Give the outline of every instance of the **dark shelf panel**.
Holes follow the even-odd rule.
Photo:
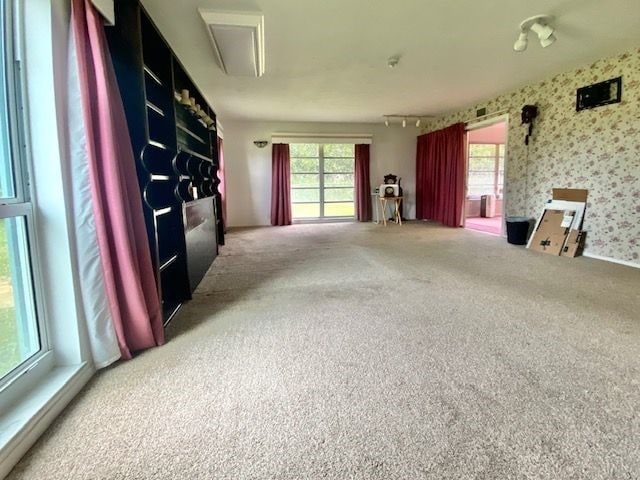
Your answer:
[[[172,265],[179,257],[176,253],[174,256],[170,258],[165,262],[160,265],[159,270],[161,272],[162,272]]]
[[[190,136],[194,139],[203,144],[205,145],[209,144],[203,138],[199,136],[195,133],[188,129],[188,128],[179,124],[178,123],[177,128],[181,130],[185,133]]]
[[[162,304],[163,316],[164,320],[163,325],[166,327],[177,313],[183,304],[179,302],[173,302],[163,301]]]
[[[146,225],[165,321],[169,322],[184,302],[190,300],[194,275],[198,276],[209,267],[217,251],[216,231],[220,221],[217,214],[217,198],[210,196],[216,188],[217,154],[217,139],[204,124],[176,99],[176,93],[186,88],[208,116],[215,120],[215,114],[182,66],[138,0],[116,0],[115,5],[116,21],[114,26],[107,29],[108,41],[125,109],[142,197]],[[187,226],[186,209],[193,210],[195,204],[204,215],[203,221],[194,228]],[[210,197],[194,201],[192,193],[195,187],[198,197]]]
[[[165,87],[164,83],[162,81],[154,71],[149,67],[145,65],[143,67],[144,72],[155,82],[161,87]]]

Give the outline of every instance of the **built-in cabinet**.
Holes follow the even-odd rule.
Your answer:
[[[136,164],[150,246],[165,322],[169,322],[183,303],[189,299],[218,253],[218,245],[224,244],[224,228],[221,218],[221,200],[218,191],[218,158],[215,113],[198,90],[159,32],[138,0],[115,0],[116,26],[106,28],[111,54],[126,113]],[[180,101],[182,90],[188,90],[190,95],[214,122],[209,126],[187,106]]]

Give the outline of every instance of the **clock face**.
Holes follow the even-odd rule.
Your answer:
[[[393,196],[395,193],[395,189],[392,187],[386,187],[385,190],[385,195],[389,196]]]

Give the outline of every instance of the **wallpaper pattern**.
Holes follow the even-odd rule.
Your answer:
[[[587,235],[586,249],[592,254],[640,264],[640,48],[619,55],[600,60],[586,67],[558,75],[548,80],[510,92],[466,110],[440,117],[429,122],[423,132],[436,130],[456,122],[474,119],[476,108],[486,106],[489,113],[506,110],[509,114],[509,146],[506,177],[506,215],[526,215],[537,217],[546,201],[551,198],[551,189],[556,187],[585,188],[589,190],[589,200],[584,225]],[[577,88],[622,75],[622,102],[579,112],[575,108]],[[523,144],[527,127],[520,123],[520,110],[526,104],[538,105],[539,112],[528,148]]]

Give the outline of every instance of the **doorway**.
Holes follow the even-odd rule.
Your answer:
[[[464,228],[493,235],[504,235],[504,204],[506,151],[507,147],[508,117],[499,117],[488,121],[477,123],[468,127],[467,140],[467,173],[464,218]]]

